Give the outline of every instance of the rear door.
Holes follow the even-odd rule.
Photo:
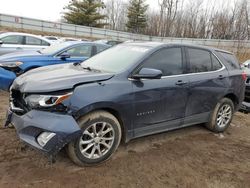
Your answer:
[[[197,48],[185,47],[186,54],[188,58],[188,72],[187,77],[190,82],[189,89],[189,95],[185,115],[186,117],[184,123],[185,124],[202,123],[207,121],[209,117],[210,113],[214,108],[218,101],[222,96],[225,91],[228,87],[228,72],[224,66],[214,54],[208,50]]]
[[[51,45],[47,42],[41,39],[35,37],[29,36],[25,36],[25,42],[22,48],[25,50],[38,50],[46,48]]]
[[[158,51],[153,54],[146,60],[145,60],[137,71],[138,72],[143,68],[151,68],[160,70],[164,73],[161,79],[154,79],[132,80],[133,89],[134,95],[134,122],[135,136],[139,136],[157,132],[159,132],[180,126],[181,120],[184,117],[186,104],[188,95],[188,81],[183,73],[185,68],[185,62],[182,51],[182,47],[169,47]]]

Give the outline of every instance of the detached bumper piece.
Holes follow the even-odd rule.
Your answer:
[[[243,102],[241,106],[240,111],[246,113],[250,113],[250,103],[247,102]]]
[[[62,148],[72,140],[77,138],[82,134],[80,129],[78,125],[72,116],[40,111],[33,110],[25,114],[20,116],[8,109],[7,115],[8,114],[7,120],[12,124],[13,124],[16,130],[19,137],[22,141],[36,149],[37,149],[51,156],[55,156]]]

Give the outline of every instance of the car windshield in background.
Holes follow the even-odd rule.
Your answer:
[[[149,49],[150,51],[150,47],[125,45],[120,45],[111,48],[102,52],[102,53],[98,54],[91,58],[83,62],[82,65],[84,67],[90,67],[90,68],[108,72],[111,72],[118,73],[130,66],[142,57]]]
[[[46,48],[39,51],[41,54],[45,54],[46,55],[53,54],[69,46],[69,43],[57,43],[59,44],[54,44]]]

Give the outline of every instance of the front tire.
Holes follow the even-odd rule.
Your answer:
[[[110,158],[113,153],[115,152],[121,140],[121,127],[119,121],[111,114],[105,111],[97,111],[86,115],[79,119],[78,123],[82,131],[82,135],[75,140],[69,143],[66,149],[70,159],[75,163],[80,166],[88,166],[95,165],[99,163],[103,162]]]
[[[234,105],[232,101],[228,98],[222,98],[217,104],[210,118],[210,120],[206,125],[206,127],[210,130],[214,132],[219,133],[223,132],[229,127],[233,117],[234,109]]]

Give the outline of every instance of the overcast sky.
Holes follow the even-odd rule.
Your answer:
[[[46,20],[55,21],[59,20],[60,19],[62,15],[63,7],[68,4],[70,0],[0,0],[1,5],[0,6],[0,13],[2,13],[20,16],[28,17]],[[150,5],[151,8],[155,9],[157,6],[158,0],[147,0],[147,1]],[[233,1],[231,0],[216,0],[219,6],[222,2],[229,1]],[[202,0],[208,2],[214,1],[212,0]]]

